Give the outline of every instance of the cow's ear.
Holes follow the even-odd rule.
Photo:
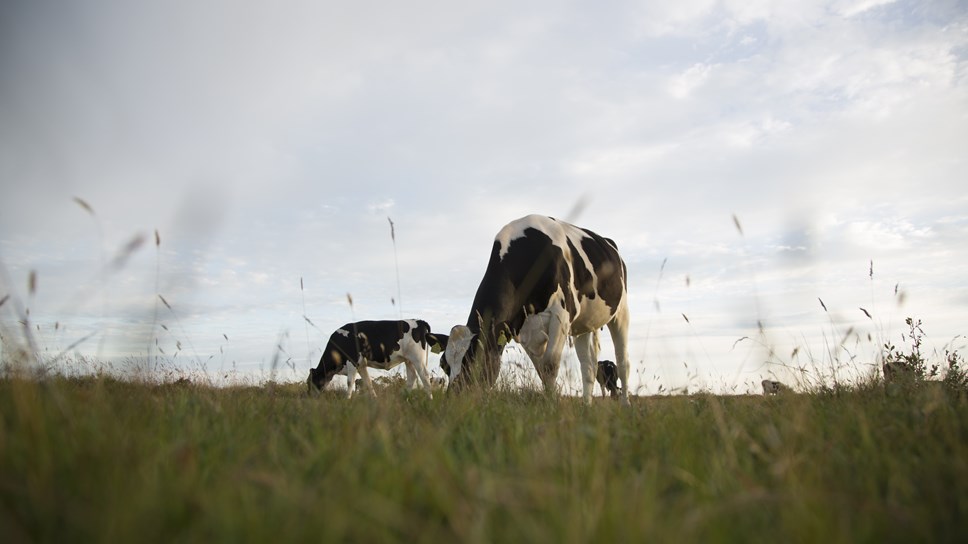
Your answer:
[[[447,341],[444,340],[445,336],[440,336],[430,333],[427,336],[427,341],[433,353],[438,354],[442,353],[446,348]]]

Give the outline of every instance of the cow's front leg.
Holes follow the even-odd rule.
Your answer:
[[[352,398],[353,394],[355,390],[357,369],[353,363],[347,362],[345,366],[345,373],[347,381],[347,398]]]
[[[594,330],[588,333],[577,336],[575,340],[575,345],[581,371],[583,391],[583,399],[586,405],[590,406],[596,380],[597,371],[598,345],[598,330]]]
[[[363,379],[364,386],[368,391],[368,392],[374,399],[377,395],[373,384],[369,376],[367,366],[365,361],[359,366],[359,372]]]

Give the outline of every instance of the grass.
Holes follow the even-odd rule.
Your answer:
[[[849,389],[772,397],[695,395],[635,399],[631,410],[600,398],[589,408],[573,397],[551,398],[525,390],[476,392],[463,396],[408,394],[397,383],[385,387],[376,402],[361,395],[348,401],[337,390],[309,399],[302,384],[217,388],[183,381],[159,385],[102,377],[0,379],[0,541],[292,541],[296,540],[433,542],[556,541],[562,542],[663,540],[692,542],[811,541],[958,541],[968,534],[968,400],[956,391],[924,384],[887,394],[876,380]]]

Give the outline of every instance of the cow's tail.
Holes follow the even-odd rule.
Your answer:
[[[428,349],[429,339],[431,332],[429,324],[425,321],[421,320],[416,320],[417,327],[412,332],[413,337],[423,349]]]

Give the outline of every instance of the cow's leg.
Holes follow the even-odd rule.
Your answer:
[[[615,350],[617,373],[622,385],[621,394],[622,403],[626,405],[630,405],[629,396],[629,379],[630,367],[627,350],[629,319],[629,311],[627,305],[627,301],[623,300],[618,309],[617,313],[608,324],[608,326]]]
[[[416,359],[417,362],[411,362],[411,359],[407,359],[405,363],[407,367],[408,376],[414,373],[419,378],[420,382],[427,392],[432,399],[432,393],[429,375],[425,365],[420,364],[420,359]]]
[[[591,332],[580,335],[575,338],[575,345],[582,377],[583,397],[585,403],[590,405],[596,380],[598,351],[598,333],[596,329]]]
[[[429,372],[428,369],[427,361],[429,354],[429,349],[422,350],[422,357],[417,357],[413,364],[417,374],[428,394],[432,399],[432,390]]]
[[[429,354],[429,350],[421,347],[419,344],[414,343],[402,351],[401,357],[406,367],[408,379],[408,388],[413,389],[414,383],[418,377],[420,382],[432,399],[432,394],[429,374],[427,370],[427,361]]]
[[[410,390],[414,389],[417,378],[416,372],[414,371],[413,366],[408,360],[404,360],[404,365],[406,370],[407,384],[407,389]]]
[[[363,361],[360,365],[358,369],[360,374],[363,379],[364,386],[367,390],[370,395],[375,398],[377,396],[376,393],[375,388],[368,373],[366,361]]]
[[[347,362],[344,368],[347,381],[347,398],[352,398],[353,394],[355,390],[355,381],[357,372],[357,368],[353,363]]]

